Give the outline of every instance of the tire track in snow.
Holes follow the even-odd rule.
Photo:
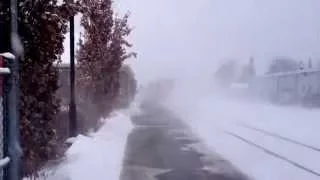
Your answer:
[[[289,159],[274,152],[268,149],[253,142],[242,137],[241,136],[234,133],[228,131],[224,131],[226,134],[238,139],[243,142],[256,148],[261,150],[270,155],[274,157],[282,160],[302,170],[314,175],[318,177],[320,177],[320,173],[310,169],[296,162]]]
[[[320,148],[315,147],[292,139],[287,137],[282,136],[278,134],[274,133],[258,128],[242,123],[237,123],[237,125],[260,133],[274,138],[280,139],[284,141],[292,143],[314,151],[320,152]]]

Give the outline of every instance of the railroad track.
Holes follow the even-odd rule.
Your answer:
[[[275,133],[271,132],[258,128],[242,123],[238,123],[237,125],[245,128],[248,129],[255,131],[268,136],[282,140],[288,142],[295,144],[302,147],[307,148],[314,151],[320,152],[320,148],[312,146],[296,140],[290,139],[292,138],[285,137]]]
[[[267,148],[256,143],[243,137],[240,135],[233,132],[228,131],[224,131],[224,133],[237,139],[264,152],[269,155],[286,162],[287,163],[293,166],[318,177],[320,177],[320,172],[318,172],[307,167],[298,162],[296,162]],[[236,124],[239,126],[249,129],[253,131],[258,132],[266,136],[267,136],[291,143],[301,147],[306,148],[310,150],[315,151],[320,153],[320,148],[315,147],[292,139],[287,137],[285,137],[275,133],[269,132],[265,130],[257,128],[244,124]]]

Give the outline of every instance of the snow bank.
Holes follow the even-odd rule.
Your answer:
[[[113,113],[111,117],[105,120],[105,124],[97,132],[93,133],[89,136],[80,135],[72,140],[73,144],[66,152],[66,157],[65,161],[55,168],[46,171],[47,176],[39,179],[54,180],[73,180],[104,179],[118,180],[121,171],[127,137],[133,127],[130,120],[130,114],[135,112],[135,108],[133,111],[129,110],[124,110]]]

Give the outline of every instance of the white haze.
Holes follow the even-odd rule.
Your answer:
[[[161,0],[116,0],[117,11],[121,14],[131,11],[130,23],[134,28],[129,40],[135,45],[132,50],[138,53],[138,58],[129,60],[133,67],[140,85],[145,86],[148,82],[167,77],[174,79],[177,84],[168,98],[163,98],[157,89],[156,97],[151,100],[164,100],[165,106],[179,115],[208,146],[233,164],[243,172],[254,179],[261,180],[314,180],[319,179],[318,175],[313,174],[280,159],[276,158],[225,133],[227,131],[237,134],[314,172],[320,173],[320,158],[316,151],[311,151],[306,148],[240,127],[236,123],[245,123],[255,127],[264,129],[312,146],[320,147],[318,139],[320,135],[318,130],[320,111],[305,109],[298,107],[281,107],[263,103],[236,100],[229,96],[223,96],[229,93],[217,90],[213,85],[213,74],[220,63],[227,59],[234,59],[241,63],[246,63],[252,55],[255,59],[258,73],[263,73],[271,59],[278,56],[286,56],[299,60],[306,60],[311,57],[315,61],[320,59],[320,0]],[[120,114],[115,117],[111,117],[101,129],[91,137],[79,136],[73,146],[68,151],[65,160],[51,179],[63,179],[59,175],[77,180],[90,178],[86,173],[89,166],[97,165],[93,170],[94,179],[102,179],[106,177],[113,179],[118,179],[122,164],[126,139],[132,127],[129,118],[130,114]],[[79,18],[76,22],[77,40],[80,31]],[[63,58],[64,62],[68,62],[68,45]],[[140,96],[145,91],[140,91],[134,106],[139,103]],[[98,155],[91,158],[90,154]],[[67,38],[65,45],[69,44]]]
[[[191,111],[197,103],[214,95],[218,95],[222,92],[213,91],[213,74],[221,62],[230,59],[234,59],[240,63],[248,63],[250,56],[255,59],[256,67],[259,74],[264,73],[272,57],[285,56],[298,60],[307,60],[311,58],[315,61],[320,60],[320,1],[316,0],[201,0],[120,0],[115,3],[120,14],[131,12],[130,23],[134,28],[130,40],[134,46],[133,50],[138,53],[138,58],[130,60],[140,84],[144,85],[150,81],[156,80],[162,77],[169,77],[176,80],[177,86],[169,101],[174,110],[184,113]],[[224,104],[229,111],[234,111]]]
[[[320,114],[318,110],[306,110],[298,107],[288,108],[256,103],[240,102],[220,97],[222,93],[213,89],[213,73],[222,61],[229,59],[234,59],[241,63],[246,63],[251,56],[255,59],[257,71],[261,74],[265,71],[272,57],[285,56],[304,61],[311,58],[315,61],[320,61],[320,1],[315,0],[199,0],[119,0],[116,5],[121,13],[131,11],[130,23],[135,27],[130,39],[134,45],[134,49],[138,54],[138,58],[130,62],[133,66],[140,84],[144,85],[149,82],[164,77],[169,77],[176,80],[177,86],[165,104],[183,118],[208,144],[212,149],[217,151],[254,179],[264,180],[273,179],[317,179],[318,177],[272,157],[229,136],[221,133],[221,129],[238,133],[265,147],[315,171],[320,173],[320,159],[316,159],[307,151],[298,147],[276,141],[236,127],[236,122],[243,122],[269,130],[315,146],[319,145],[316,139],[319,135],[313,127],[318,127],[317,116]]]
[[[255,58],[259,72],[263,72],[271,59],[278,56],[286,56],[301,60],[306,60],[310,57],[315,60],[320,60],[320,13],[320,1],[316,0],[227,0],[133,0],[118,0],[117,4],[122,13],[127,11],[131,12],[130,24],[135,27],[131,38],[134,45],[134,49],[139,55],[138,59],[133,61],[140,81],[149,80],[159,76],[178,76],[182,74],[191,74],[202,77],[215,69],[217,62],[230,58],[243,62],[248,61],[251,56]]]

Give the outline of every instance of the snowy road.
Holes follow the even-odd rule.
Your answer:
[[[216,98],[208,98],[194,105],[198,107],[193,111],[185,115],[181,114],[182,117],[188,118],[187,123],[193,128],[194,132],[210,146],[210,148],[214,149],[224,157],[254,179],[261,180],[299,180],[303,179],[314,180],[320,179],[320,145],[318,139],[320,135],[318,130],[319,124],[318,118],[320,115],[320,111],[316,109],[312,110],[298,107],[281,107],[264,104],[234,101],[230,99]]]
[[[129,136],[127,146],[126,154],[122,171],[121,180],[243,180],[248,179],[237,170],[228,162],[224,160],[219,155],[207,150],[204,144],[192,134],[192,132],[178,119],[167,111],[157,107],[153,108],[149,107],[144,109],[144,113],[132,119],[136,127]]]

